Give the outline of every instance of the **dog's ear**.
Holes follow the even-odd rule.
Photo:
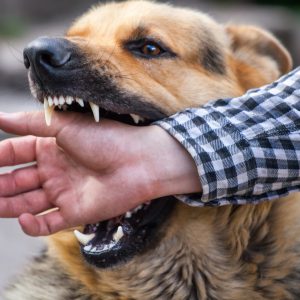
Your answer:
[[[284,47],[273,35],[266,31],[256,27],[249,26],[228,25],[226,30],[231,40],[231,50],[233,54],[233,62],[239,79],[243,87],[247,89],[259,86],[276,80],[279,76],[288,72],[292,66],[292,60],[290,55]]]

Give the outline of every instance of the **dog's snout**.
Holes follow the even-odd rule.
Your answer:
[[[62,68],[70,61],[72,53],[69,41],[65,39],[61,38],[51,38],[43,37],[35,40],[27,46],[24,51],[24,64],[27,69],[33,67],[34,71],[40,74],[45,73],[54,73],[58,70]]]

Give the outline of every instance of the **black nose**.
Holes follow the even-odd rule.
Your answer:
[[[71,51],[70,42],[63,38],[51,38],[43,37],[35,40],[28,45],[24,50],[23,54],[25,67],[28,69],[33,66],[34,71],[38,73],[48,72],[55,72],[56,69],[62,68],[70,61],[71,57]]]

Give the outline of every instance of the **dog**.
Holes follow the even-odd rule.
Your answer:
[[[273,300],[300,299],[300,204],[297,193],[279,200],[252,205],[196,208],[184,204],[172,197],[162,198],[143,205],[121,217],[121,226],[115,219],[85,226],[76,232],[77,240],[70,229],[52,236],[48,239],[48,248],[28,266],[26,270],[6,289],[4,300],[51,300],[77,299],[82,300],[146,300],[163,299],[186,300],[257,300],[268,299]],[[198,107],[214,99],[240,96],[249,89],[270,83],[291,69],[291,59],[289,53],[274,36],[262,29],[253,26],[223,25],[217,23],[205,14],[196,11],[145,1],[129,1],[120,3],[108,3],[94,7],[75,22],[63,38],[40,38],[29,45],[25,52],[25,64],[29,69],[30,86],[34,97],[45,104],[46,121],[50,124],[53,108],[79,111],[93,114],[97,123],[100,115],[135,126],[144,126],[189,107]],[[127,221],[132,230],[126,235],[123,227]]]

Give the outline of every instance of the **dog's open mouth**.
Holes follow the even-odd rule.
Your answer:
[[[103,108],[92,102],[86,102],[82,99],[77,97],[68,96],[64,96],[54,97],[49,96],[43,98],[45,115],[45,120],[48,126],[52,125],[51,124],[52,114],[54,110],[71,111],[88,112],[92,112],[95,122],[99,122],[101,117],[114,120],[131,125],[140,125],[138,126],[148,125],[155,120],[146,119],[146,118],[133,113],[124,114],[107,110]]]
[[[167,217],[170,211],[171,204],[170,201],[175,202],[167,198],[160,199],[141,205],[121,216],[102,222],[85,226],[83,234],[75,230],[75,235],[81,244],[81,249],[84,256],[88,262],[102,268],[110,267],[122,262],[126,262],[135,255],[143,251],[146,247],[153,245],[158,236],[157,236],[159,228],[162,223]]]
[[[145,203],[128,212],[121,216],[95,224],[89,224],[85,226],[83,232],[75,231],[75,235],[80,244],[82,254],[88,262],[98,267],[103,268],[111,267],[127,261],[135,255],[144,251],[154,245],[162,235],[159,229],[170,213],[175,202],[172,197],[165,197]],[[101,117],[136,126],[144,126],[149,124],[154,121],[149,118],[132,113],[127,114],[114,111],[107,110],[92,102],[86,102],[81,98],[69,96],[47,96],[39,97],[35,95],[39,101],[44,103],[44,107],[46,123],[50,126],[53,111],[74,111],[84,113],[89,113],[93,115],[95,122],[100,122]]]

